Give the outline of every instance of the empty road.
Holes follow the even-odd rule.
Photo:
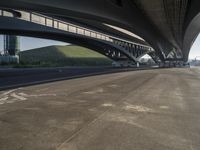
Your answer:
[[[200,70],[196,69],[183,68],[185,69],[166,69],[148,70],[117,73],[60,81],[4,91],[0,91],[0,150],[199,150],[200,144]]]
[[[47,68],[0,68],[0,90],[15,88],[23,86],[31,85],[56,81],[64,80],[69,79],[95,75],[102,74],[118,72],[130,71],[142,69],[153,69],[149,67],[137,68],[123,68],[109,67],[105,67],[101,66],[103,67],[67,67]]]

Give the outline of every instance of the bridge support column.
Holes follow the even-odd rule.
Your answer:
[[[139,62],[136,63],[137,68],[141,67],[140,66]]]

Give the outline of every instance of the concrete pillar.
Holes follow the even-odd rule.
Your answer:
[[[18,36],[12,35],[5,35],[4,38],[4,50],[6,54],[13,56],[18,55],[19,51],[19,45],[20,41]]]
[[[139,62],[137,62],[137,68],[139,68]]]

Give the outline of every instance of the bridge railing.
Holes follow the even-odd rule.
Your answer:
[[[76,25],[63,21],[47,16],[40,14],[32,12],[18,11],[18,10],[16,11],[21,13],[20,17],[18,17],[16,18],[23,20],[39,24],[57,29],[72,33],[86,36],[110,42],[114,43],[115,39],[116,40],[133,45],[145,47],[143,48],[146,49],[152,50],[152,48],[146,45],[140,44],[122,39],[112,36],[89,29]],[[12,14],[14,13],[4,10],[0,10],[0,16],[12,17],[17,17],[15,16]]]
[[[60,20],[47,16],[40,14],[35,13],[31,12],[19,11],[17,11],[21,13],[21,16],[17,19],[19,19],[35,23],[50,27],[58,29],[72,33],[78,34],[95,38],[111,42],[113,42],[113,41],[110,37],[105,34],[103,34],[99,32],[93,31],[86,28],[82,27],[66,22]],[[3,16],[10,17],[14,17],[14,16],[11,12],[3,10],[0,10],[0,15]]]

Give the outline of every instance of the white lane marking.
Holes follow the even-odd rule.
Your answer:
[[[10,95],[18,100],[22,101],[27,100],[27,98],[20,96],[15,93],[13,93]]]
[[[30,97],[36,97],[51,96],[58,96],[55,94],[31,94],[33,95],[29,94],[31,95],[21,92],[17,93],[16,91],[22,88],[18,88],[16,89],[10,90],[5,92],[0,95],[0,105],[8,103],[13,103],[19,101],[17,102],[22,101],[24,101],[28,99]]]
[[[18,93],[18,95],[26,97],[36,97],[49,96],[57,96],[57,94],[41,94],[29,95],[25,93]]]
[[[119,85],[113,84],[109,85],[107,86],[111,88],[115,88],[119,87]]]
[[[1,98],[0,97],[0,101],[5,101],[9,98],[8,97],[8,96]]]
[[[115,106],[113,104],[109,103],[105,103],[101,105],[104,107],[110,107]]]
[[[133,105],[131,106],[126,106],[125,109],[127,110],[131,110],[141,112],[151,112],[152,110],[152,109],[142,106]]]
[[[160,109],[169,109],[169,107],[167,106],[160,106]]]
[[[19,89],[15,89],[7,91],[0,95],[3,96],[7,95],[17,90]]]
[[[132,105],[128,103],[124,103],[126,104],[124,108],[126,110],[134,111],[141,112],[153,112],[153,109],[140,105]]]
[[[88,94],[92,94],[103,93],[104,92],[103,88],[99,88],[99,89],[91,91],[84,92],[82,93]]]

